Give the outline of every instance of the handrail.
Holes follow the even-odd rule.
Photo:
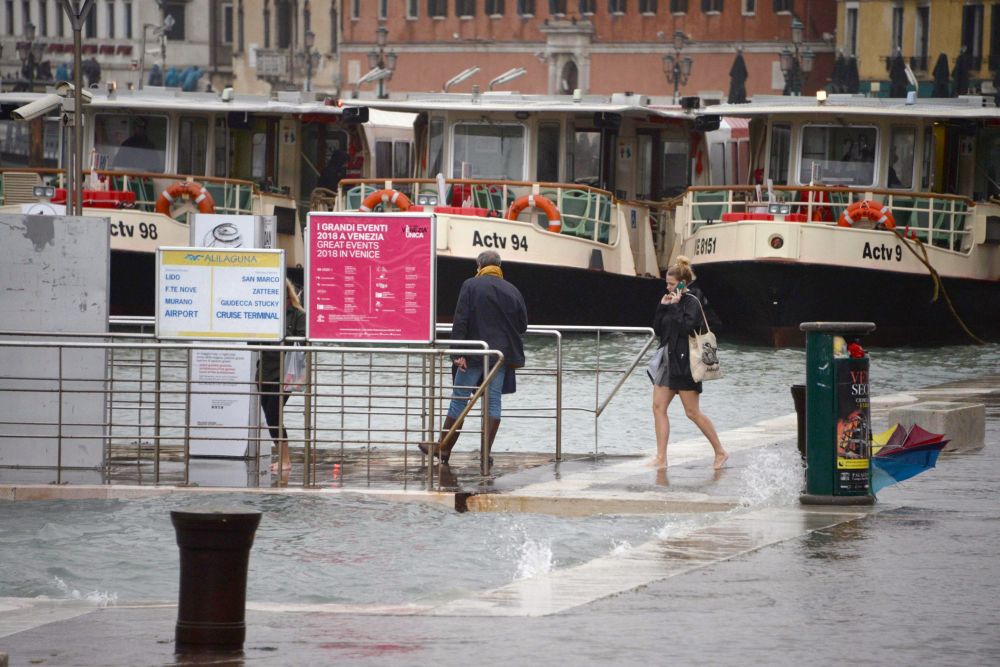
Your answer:
[[[202,342],[160,341],[151,333],[115,332],[92,332],[0,331],[0,350],[11,348],[57,350],[68,358],[86,349],[106,351],[108,371],[92,381],[105,384],[104,388],[88,389],[91,378],[69,378],[76,386],[47,389],[30,387],[30,391],[57,391],[67,394],[96,392],[105,396],[106,413],[103,420],[67,421],[69,426],[103,426],[106,432],[102,436],[74,435],[70,438],[102,438],[106,448],[137,447],[136,461],[151,454],[155,459],[152,473],[159,484],[160,443],[184,457],[184,481],[189,480],[188,439],[211,437],[190,433],[190,396],[201,393],[246,395],[245,381],[209,390],[197,387],[184,354],[194,349],[283,353],[307,351],[310,381],[302,395],[305,404],[293,413],[306,420],[295,428],[304,428],[305,486],[316,479],[314,450],[328,452],[331,443],[365,442],[365,431],[371,443],[414,443],[406,434],[415,432],[410,426],[396,427],[392,421],[358,426],[358,416],[371,409],[343,399],[366,395],[363,389],[358,394],[355,373],[365,368],[352,361],[360,356],[398,355],[411,358],[424,357],[424,368],[432,368],[431,378],[416,385],[402,378],[414,367],[408,360],[401,365],[390,360],[387,367],[400,380],[387,383],[388,393],[370,392],[369,398],[380,395],[390,402],[380,408],[382,416],[393,414],[392,402],[419,399],[423,409],[403,408],[404,423],[422,414],[421,440],[439,432],[434,406],[447,399],[447,381],[438,374],[447,366],[434,360],[460,355],[484,357],[485,380],[470,396],[457,423],[478,408],[482,409],[480,468],[485,475],[488,471],[487,440],[489,383],[499,369],[490,357],[504,358],[496,351],[490,351],[484,341],[460,341],[438,338],[433,347],[322,345],[295,345],[304,338],[289,338],[280,344],[209,341]],[[595,405],[568,408],[593,414],[596,456],[598,452],[600,419],[656,339],[649,327],[531,326],[527,331],[527,335],[552,337],[555,341],[555,361],[528,369],[534,376],[552,376],[554,389],[542,407],[514,405],[513,415],[544,410],[543,419],[555,422],[555,460],[561,461],[563,419],[567,408],[563,404],[563,384],[567,371],[563,364],[563,333],[598,334],[597,369],[588,364],[567,370],[594,375]],[[610,333],[641,333],[648,336],[626,368],[601,369],[600,335]],[[601,376],[612,370],[617,376],[609,393],[601,397]],[[153,318],[110,318],[111,324],[148,325]],[[264,435],[248,436],[250,443],[269,442],[264,424],[258,428]],[[338,425],[327,416],[339,413],[349,418]],[[329,373],[347,373],[348,385]],[[435,471],[428,470],[428,488],[433,488]],[[223,433],[215,439],[222,441],[238,437]],[[445,437],[453,437],[458,427],[450,426]],[[403,433],[386,439],[378,434]],[[450,325],[438,325],[438,331],[450,330]],[[14,385],[5,384],[3,391],[15,390]],[[327,449],[318,450],[316,444],[325,443]],[[360,440],[348,434],[360,431]],[[154,381],[145,374],[152,370]]]
[[[803,185],[774,185],[771,189],[777,191],[785,191],[798,192],[808,190],[850,194],[861,193],[867,194],[962,200],[970,206],[975,206],[976,201],[965,196],[931,192],[873,188],[861,186],[855,187],[833,186],[827,186],[819,184],[805,184]],[[750,185],[712,185],[708,186],[692,186],[688,187],[689,192],[726,190],[738,192],[746,192],[755,194],[758,186]],[[768,191],[763,187],[764,192]]]

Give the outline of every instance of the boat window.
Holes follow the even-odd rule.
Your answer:
[[[109,114],[101,113],[95,115],[94,123],[95,131],[94,148],[99,156],[106,156],[110,161],[110,168],[114,170],[162,173],[165,167],[167,128],[167,118],[160,116],[134,116],[130,114]]]
[[[600,157],[601,135],[598,130],[577,130],[574,135],[573,164],[572,182],[596,187],[599,183],[600,177]]]
[[[264,179],[266,175],[266,167],[267,147],[266,134],[262,132],[257,132],[252,135],[251,145],[252,145],[251,153],[252,157],[251,168],[251,178],[259,181]]]
[[[412,143],[408,141],[393,141],[393,176],[397,178],[406,178],[411,176],[411,155]]]
[[[430,124],[428,148],[428,169],[427,173],[430,177],[434,177],[443,171],[444,126],[444,119],[439,117],[435,117],[430,120]]]
[[[661,166],[662,181],[661,197],[670,197],[675,196],[683,192],[688,187],[688,142],[684,140],[666,140],[663,144],[663,150]]]
[[[985,168],[982,174],[983,184],[976,184],[976,191],[982,193],[979,199],[985,199],[1000,196],[1000,132],[991,128],[984,133],[981,148],[977,149],[977,154],[985,155]]]
[[[925,128],[924,135],[922,157],[921,182],[921,189],[925,191],[931,191],[934,179],[934,169],[935,159],[934,159],[936,144],[934,137],[933,127],[929,126]]]
[[[303,141],[300,156],[300,176],[299,193],[302,198],[308,198],[316,186],[335,191],[341,179],[347,177],[349,158],[349,150],[347,133],[326,123],[304,123],[300,130]]]
[[[799,183],[809,183],[813,178],[813,165],[816,165],[815,180],[826,185],[847,186],[866,186],[874,184],[876,150],[878,135],[876,127],[839,126],[806,126],[803,130],[800,151]]]
[[[789,125],[780,125],[776,124],[771,127],[770,149],[768,163],[768,177],[774,185],[787,185],[789,167],[791,136],[791,130]]]
[[[638,142],[637,151],[638,164],[637,185],[637,189],[636,198],[642,200],[649,200],[653,198],[653,138],[650,134],[640,133],[637,137]]]
[[[458,124],[454,126],[452,178],[462,177],[464,163],[469,165],[468,177],[482,179],[524,180],[525,129],[523,125],[473,124]]]
[[[890,139],[890,150],[887,179],[886,183],[888,188],[912,189],[913,179],[915,148],[915,129],[911,127],[892,127]]]
[[[559,162],[560,126],[558,122],[544,122],[539,124],[537,132],[536,161],[536,180],[543,182],[555,182],[559,180]]]
[[[393,156],[392,141],[375,141],[375,178],[393,178],[392,168],[393,166],[392,160]]]
[[[228,148],[228,132],[226,119],[221,117],[216,119],[215,123],[214,160],[214,169],[211,175],[218,176],[224,176],[228,174],[227,162]]]
[[[0,167],[32,167],[39,168],[48,167],[53,168],[58,166],[60,143],[59,145],[59,121],[46,119],[27,122],[8,120],[0,120]],[[43,128],[42,144],[32,144],[32,135],[37,123],[41,123]]]
[[[208,119],[201,117],[189,117],[181,116],[179,126],[178,148],[177,159],[177,173],[181,174],[201,176],[205,174],[207,155],[208,133]]]

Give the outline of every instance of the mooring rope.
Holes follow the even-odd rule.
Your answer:
[[[957,312],[938,273],[930,262],[925,244],[916,235],[909,238],[898,227],[890,230],[902,241],[904,245],[928,270],[933,280],[934,290],[931,303],[937,301],[939,296],[943,296],[947,306],[956,321],[964,332],[977,344],[985,344],[985,341],[976,336],[967,326]],[[919,252],[912,247],[911,240],[915,243]]]

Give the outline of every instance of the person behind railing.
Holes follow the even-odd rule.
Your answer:
[[[691,378],[688,336],[704,328],[703,311],[698,302],[702,300],[700,289],[688,287],[695,279],[689,259],[678,255],[676,262],[667,270],[666,281],[667,292],[661,299],[656,311],[653,327],[661,347],[665,347],[662,360],[653,379],[653,412],[657,451],[651,466],[661,469],[667,467],[667,447],[669,436],[668,408],[674,397],[679,395],[687,417],[697,426],[709,441],[715,453],[713,469],[720,470],[730,456],[722,446],[712,421],[700,408],[701,382],[696,382]]]
[[[501,420],[501,395],[516,392],[515,369],[525,364],[522,335],[527,329],[527,310],[522,294],[513,284],[504,280],[499,252],[488,250],[478,255],[476,276],[465,281],[461,287],[453,320],[452,338],[456,340],[484,340],[490,349],[502,352],[504,356],[504,365],[500,367],[489,385],[488,412],[489,416],[488,451],[491,451]],[[439,440],[434,446],[434,454],[447,464],[462,426],[458,419],[475,387],[482,382],[484,370],[480,357],[456,356],[453,361],[456,370],[452,398]],[[418,446],[425,454],[429,453],[428,447],[422,443]],[[448,431],[457,424],[453,437],[447,438]]]
[[[291,468],[287,431],[282,422],[282,411],[290,396],[288,392],[283,392],[281,380],[283,375],[281,352],[261,352],[258,364],[258,388],[260,395],[260,402],[271,437],[278,449],[278,462],[272,465],[272,470],[286,475]],[[290,280],[286,279],[285,324],[285,337],[301,337],[305,335],[306,314],[299,299],[295,286]]]

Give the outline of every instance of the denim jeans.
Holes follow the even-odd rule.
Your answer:
[[[476,388],[476,382],[482,378],[482,368],[481,363],[478,359],[469,365],[465,371],[459,369],[454,379],[454,385],[452,398],[447,415],[453,419],[459,417],[467,402],[468,398]],[[489,386],[489,401],[488,408],[489,416],[493,419],[501,419],[501,396],[506,370],[506,366],[501,366],[494,377]]]

